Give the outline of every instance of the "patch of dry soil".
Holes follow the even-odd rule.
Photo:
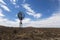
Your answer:
[[[0,40],[60,40],[60,29],[58,28],[34,28],[30,27],[26,28],[14,28],[10,27],[12,28],[6,27],[0,27]]]

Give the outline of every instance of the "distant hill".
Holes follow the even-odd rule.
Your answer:
[[[0,28],[4,28],[6,26],[1,26],[0,24]]]
[[[52,28],[34,28],[30,27],[24,28],[15,27],[14,29],[14,27],[10,27],[0,26],[0,40],[60,40],[60,28],[54,28],[56,29]]]

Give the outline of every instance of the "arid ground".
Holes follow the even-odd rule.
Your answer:
[[[20,28],[14,27],[16,28],[12,27],[8,27],[0,26],[0,40],[60,40],[60,28],[36,28],[30,27],[24,28]]]

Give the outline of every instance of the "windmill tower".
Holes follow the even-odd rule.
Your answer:
[[[23,20],[25,16],[24,13],[20,12],[18,14],[19,21],[20,19],[19,27],[22,27],[22,20]]]

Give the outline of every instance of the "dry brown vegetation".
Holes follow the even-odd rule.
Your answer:
[[[0,40],[60,40],[60,28],[34,28],[30,27],[26,28],[18,28],[8,27],[0,26]]]

